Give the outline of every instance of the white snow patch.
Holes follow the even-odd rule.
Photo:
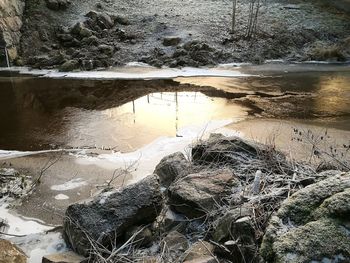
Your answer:
[[[10,227],[6,229],[6,233],[14,235],[26,235],[38,233],[52,229],[52,226],[48,226],[43,224],[45,223],[40,221],[40,220],[27,218],[18,216],[14,213],[10,212],[6,204],[2,204],[0,207],[0,218],[6,221],[9,226]]]
[[[85,180],[84,182],[82,178],[76,178],[64,183],[64,184],[59,185],[55,185],[51,186],[51,190],[58,191],[65,191],[70,190],[81,187],[82,186],[87,185],[87,183]]]
[[[54,197],[56,200],[65,200],[69,199],[69,196],[63,194],[59,194]]]

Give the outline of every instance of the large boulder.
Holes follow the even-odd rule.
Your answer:
[[[65,239],[71,246],[74,251],[81,255],[88,256],[91,248],[91,242],[95,242],[107,247],[115,240],[122,241],[124,235],[127,230],[136,225],[147,224],[153,222],[156,218],[161,210],[163,200],[157,176],[152,175],[135,184],[126,187],[121,189],[102,193],[92,200],[74,204],[67,208],[64,224]]]
[[[0,240],[0,262],[3,263],[25,263],[27,262],[27,258],[23,251],[22,251],[17,247],[9,241],[1,239]]]
[[[272,217],[261,247],[261,253],[265,260],[272,263],[327,262],[350,262],[350,256],[350,173],[343,173],[311,185],[297,192],[284,202],[278,212]]]
[[[238,179],[234,176],[232,172],[224,169],[225,170],[211,171],[206,171],[195,174],[191,174],[172,184],[168,190],[169,200],[169,204],[177,211],[186,215],[187,217],[192,218],[201,217],[216,208],[216,205],[221,203],[223,198],[229,196],[232,192],[232,188],[239,187],[240,184]]]
[[[183,153],[179,152],[178,152],[165,157],[164,157],[156,167],[154,173],[158,175],[160,179],[160,184],[165,187],[169,187],[172,182],[181,177],[188,174],[190,170],[190,163],[186,158]]]
[[[208,140],[202,141],[195,145],[192,149],[192,157],[194,162],[200,164],[214,164],[219,165],[228,163],[233,165],[245,163],[257,158],[258,153],[260,149],[260,145],[254,144],[250,142],[246,141],[241,138],[237,137],[226,137],[222,135],[218,134],[212,134]]]

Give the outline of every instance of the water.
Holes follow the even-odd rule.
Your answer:
[[[261,76],[242,76],[233,78],[221,77],[193,77],[164,80],[96,80],[52,79],[25,76],[13,77],[13,85],[8,77],[0,77],[0,150],[43,150],[57,148],[86,148],[113,149],[124,152],[136,150],[161,136],[181,136],[178,130],[191,124],[201,124],[214,120],[229,120],[235,122],[249,118],[261,116],[276,119],[289,119],[312,120],[318,125],[346,130],[350,130],[350,71],[339,72],[301,72],[265,74]]]

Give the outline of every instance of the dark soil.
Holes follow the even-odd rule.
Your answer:
[[[159,67],[164,65],[172,67],[215,65],[219,63],[248,62],[259,63],[273,59],[281,59],[289,61],[325,60],[342,61],[349,59],[350,17],[344,13],[322,4],[318,1],[284,1],[270,0],[263,2],[259,15],[256,34],[250,39],[245,38],[249,3],[238,1],[238,16],[235,34],[230,34],[232,4],[230,0],[191,0],[177,1],[167,0],[139,1],[121,0],[74,0],[67,7],[53,10],[47,7],[45,1],[27,0],[22,31],[21,52],[22,58],[17,61],[17,65],[28,65],[38,68],[59,68],[64,71],[79,69],[87,70],[123,65],[129,62],[143,62]]]

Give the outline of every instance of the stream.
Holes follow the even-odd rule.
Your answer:
[[[346,65],[277,65],[233,67],[229,65],[214,69],[190,69],[176,70],[132,67],[106,72],[78,73],[40,72],[21,69],[0,71],[0,153],[1,167],[12,167],[34,177],[47,161],[56,158],[55,164],[47,171],[36,191],[14,211],[9,211],[3,203],[0,209],[0,218],[7,219],[9,224],[14,223],[11,234],[30,236],[12,239],[30,256],[30,262],[37,262],[41,255],[67,249],[57,233],[43,234],[45,230],[61,224],[65,209],[69,204],[91,197],[109,180],[116,169],[125,172],[125,176],[113,181],[114,187],[138,181],[154,171],[155,166],[164,156],[180,150],[189,156],[189,145],[206,137],[212,132],[241,136],[267,143],[273,135],[277,147],[284,151],[291,150],[292,131],[294,127],[310,130],[316,134],[327,130],[337,144],[350,143],[350,67]],[[304,148],[296,147],[301,159]]]

